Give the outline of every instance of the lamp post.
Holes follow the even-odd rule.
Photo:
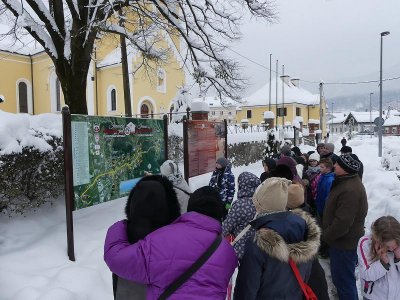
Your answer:
[[[369,96],[370,112],[370,129],[371,135],[370,135],[372,139],[373,130],[372,121],[372,109],[371,100],[371,96],[375,93],[371,92],[370,92]]]
[[[332,102],[332,114],[331,123],[331,127],[330,134],[334,133],[333,132],[333,124],[334,114],[333,116],[334,110],[334,102]]]
[[[378,133],[378,157],[382,157],[382,125],[383,125],[381,121],[382,119],[382,55],[383,41],[383,37],[389,35],[390,33],[389,31],[385,31],[380,33],[380,82],[380,95],[379,110],[379,114]]]

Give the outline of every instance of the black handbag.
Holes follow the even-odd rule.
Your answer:
[[[177,289],[181,286],[200,268],[210,257],[216,250],[219,246],[222,240],[221,234],[217,236],[217,237],[207,250],[203,254],[181,275],[170,284],[159,297],[158,300],[164,300],[171,296]]]

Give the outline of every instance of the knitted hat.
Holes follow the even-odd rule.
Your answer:
[[[352,153],[352,148],[349,146],[343,146],[340,150],[341,153],[343,154],[348,153]]]
[[[290,168],[286,165],[278,165],[275,169],[271,171],[271,177],[276,177],[285,178],[289,180],[293,180],[293,174]]]
[[[229,161],[224,157],[221,157],[217,159],[216,163],[217,163],[223,167],[226,167],[228,165]]]
[[[325,142],[324,147],[328,149],[330,153],[333,153],[334,151],[334,144],[332,143],[326,143]]]
[[[304,188],[299,184],[290,184],[288,188],[288,197],[287,208],[290,209],[298,208],[300,206],[304,203]]]
[[[286,208],[288,197],[288,187],[291,183],[291,181],[284,178],[271,177],[267,179],[258,187],[253,196],[253,203],[255,206],[257,212],[270,211],[284,211]]]
[[[355,159],[350,155],[349,154],[346,154],[338,156],[337,161],[337,163],[341,166],[343,170],[350,174],[354,174],[358,172],[360,168],[360,162]]]
[[[314,160],[319,161],[320,159],[320,155],[317,153],[316,152],[312,153],[309,157],[309,161],[312,160]]]
[[[264,164],[267,165],[269,172],[271,172],[274,168],[275,170],[276,165],[276,161],[272,158],[266,157],[263,161]]]
[[[166,160],[160,167],[160,171],[161,175],[165,176],[175,185],[177,185],[181,183],[183,179],[183,176],[179,169],[177,164],[174,161],[170,160]]]
[[[192,211],[197,212],[202,214],[213,218],[220,221],[224,216],[226,212],[224,204],[217,190],[210,186],[204,186],[196,190],[191,196],[190,196],[187,209],[188,212]]]
[[[296,146],[294,147],[292,147],[291,150],[296,156],[301,156],[302,153],[301,152],[300,148]]]
[[[284,146],[280,148],[280,153],[286,156],[291,156],[291,149],[289,145],[284,145]]]
[[[161,227],[171,223],[180,216],[180,208],[176,193],[170,181],[165,177],[158,175],[144,176],[134,187],[129,194],[125,208],[125,212],[127,219],[127,231],[129,243],[133,243],[143,238],[149,233]]]

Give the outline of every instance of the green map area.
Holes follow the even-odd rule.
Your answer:
[[[163,120],[126,118],[118,117],[107,117],[71,115],[72,152],[73,160],[73,178],[75,209],[79,209],[122,197],[127,195],[139,179],[144,176],[146,172],[159,173],[159,167],[165,159],[164,146]]]

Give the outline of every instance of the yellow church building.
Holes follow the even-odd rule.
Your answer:
[[[320,99],[320,94],[314,94],[299,86],[300,79],[291,79],[286,75],[276,79],[271,79],[271,104],[269,100],[269,82],[249,96],[242,99],[242,105],[236,109],[236,119],[238,123],[242,122],[255,125],[265,123],[264,116],[266,115],[273,118],[273,126],[292,126],[294,122],[299,122],[304,128],[311,127],[320,129],[325,133],[326,129],[325,122],[326,106],[324,98]],[[322,106],[323,125],[321,129],[319,125],[320,119],[320,103]],[[276,91],[278,91],[278,97],[276,97]],[[269,113],[263,114],[266,112],[273,112]]]
[[[36,114],[47,113],[59,113],[64,103],[60,83],[56,75],[53,63],[42,48],[16,45],[10,46],[0,41],[0,109],[7,112]],[[158,66],[154,65],[148,70],[141,66],[142,55],[128,46],[127,50],[132,114],[144,117],[153,117],[157,115],[170,112],[172,105],[172,100],[176,95],[178,88],[185,84],[185,73],[183,69],[183,63],[177,51],[171,53],[166,64]],[[119,39],[114,36],[104,36],[102,40],[98,42],[94,51],[87,79],[87,106],[89,115],[116,116],[125,115],[121,55],[121,50],[119,46]],[[169,37],[165,37],[165,42],[163,46],[173,48],[180,45],[179,40],[169,41]]]

